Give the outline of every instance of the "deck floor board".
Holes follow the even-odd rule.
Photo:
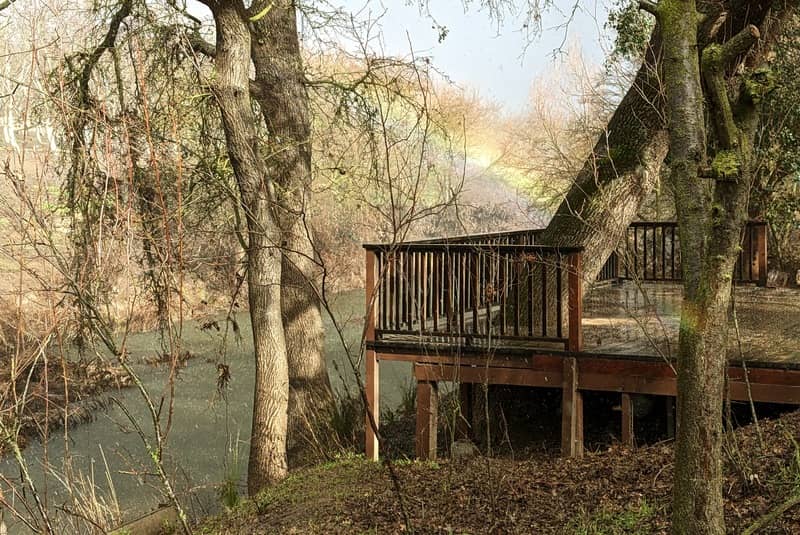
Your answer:
[[[671,283],[646,283],[638,285],[632,282],[592,288],[584,298],[583,324],[584,336],[584,351],[676,357],[682,295],[682,285]],[[753,286],[736,286],[734,292],[739,330],[737,339],[735,326],[731,320],[728,358],[734,362],[743,358],[749,361],[781,363],[785,362],[800,363],[800,289],[780,288],[764,288]],[[739,349],[738,340],[741,340],[741,353]]]

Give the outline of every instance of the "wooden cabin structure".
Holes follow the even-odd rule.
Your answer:
[[[675,366],[670,348],[676,346],[681,290],[680,248],[676,222],[635,222],[629,227],[626,238],[595,279],[587,282],[582,271],[582,248],[539,245],[537,229],[385,244],[366,244],[366,378],[367,396],[366,455],[378,459],[378,440],[371,423],[379,421],[379,362],[388,360],[412,362],[417,387],[416,455],[426,460],[436,456],[438,384],[443,381],[460,383],[466,392],[473,384],[495,384],[562,389],[561,451],[565,456],[580,456],[583,451],[583,391],[617,392],[620,396],[623,443],[634,444],[632,394],[676,396]],[[729,393],[731,400],[800,404],[800,343],[791,329],[780,344],[759,330],[794,321],[800,330],[800,290],[767,289],[767,244],[765,223],[753,222],[747,225],[734,275],[737,286],[742,329],[749,329],[747,342],[730,350]]]

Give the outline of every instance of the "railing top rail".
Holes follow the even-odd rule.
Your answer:
[[[462,243],[424,243],[405,242],[394,244],[376,244],[366,243],[361,246],[368,251],[412,251],[431,252],[452,251],[456,252],[467,251],[483,251],[497,253],[538,253],[561,254],[565,255],[583,252],[584,247],[562,247],[539,245],[474,244]]]
[[[678,223],[675,221],[635,221],[630,223],[629,227],[656,227],[660,226],[673,227],[677,227]],[[753,226],[761,226],[768,224],[764,221],[756,220],[749,220],[746,225]]]
[[[536,229],[518,229],[514,230],[475,234],[468,234],[442,237],[430,238],[415,240],[410,240],[397,243],[399,244],[428,244],[451,243],[460,243],[469,240],[475,240],[497,238],[509,236],[523,235],[542,232],[545,229],[538,228]]]

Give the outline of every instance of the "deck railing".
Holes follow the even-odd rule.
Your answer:
[[[678,282],[682,279],[680,255],[680,243],[677,222],[634,222],[629,226],[625,239],[616,252],[611,255],[598,276],[598,281],[619,280],[664,281]],[[767,255],[766,222],[750,221],[747,225],[743,236],[741,250],[734,269],[733,277],[735,282],[765,285],[767,273]]]
[[[368,294],[368,329],[376,340],[424,339],[452,343],[456,338],[465,344],[486,345],[540,342],[577,350],[580,344],[581,248],[510,244],[506,242],[533,240],[530,231],[516,233],[506,233],[471,237],[475,243],[465,243],[467,236],[458,240],[410,242],[394,245],[365,245],[367,256],[367,281],[374,281]]]
[[[580,333],[582,276],[582,248],[536,245],[540,230],[513,231],[404,242],[399,244],[369,244],[364,246],[367,254],[368,322],[369,341],[422,339],[426,341],[486,345],[540,342],[574,349],[582,346]],[[673,222],[634,222],[628,229],[625,240],[603,267],[596,280],[603,281],[634,279],[648,281],[678,281],[681,277],[680,252],[677,224]],[[747,225],[734,275],[736,282],[766,283],[766,228],[764,223],[752,222]]]
[[[535,245],[539,244],[539,240],[538,236],[542,233],[544,229],[521,229],[519,230],[463,235],[408,241],[404,241],[401,245],[436,244],[458,244],[481,245]]]

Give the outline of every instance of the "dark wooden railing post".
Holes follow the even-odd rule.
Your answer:
[[[580,457],[583,453],[583,406],[582,395],[579,389],[578,365],[576,357],[566,357],[564,360],[562,390],[562,430],[561,445],[562,455],[566,457]],[[582,253],[572,253],[569,258],[568,282],[569,330],[568,347],[569,351],[578,352],[582,350],[583,343],[582,328]]]
[[[366,390],[365,425],[365,453],[367,459],[377,461],[379,457],[378,427],[379,423],[379,365],[376,352],[367,346],[365,357],[366,362],[365,385]],[[375,300],[377,296],[375,292],[376,287],[375,272],[375,254],[373,250],[366,249],[366,314],[365,337],[367,345],[375,340]]]
[[[766,223],[763,223],[756,225],[755,230],[756,236],[754,249],[756,258],[758,278],[757,285],[763,287],[767,286],[768,267],[767,258],[768,260],[767,239],[767,227]]]

